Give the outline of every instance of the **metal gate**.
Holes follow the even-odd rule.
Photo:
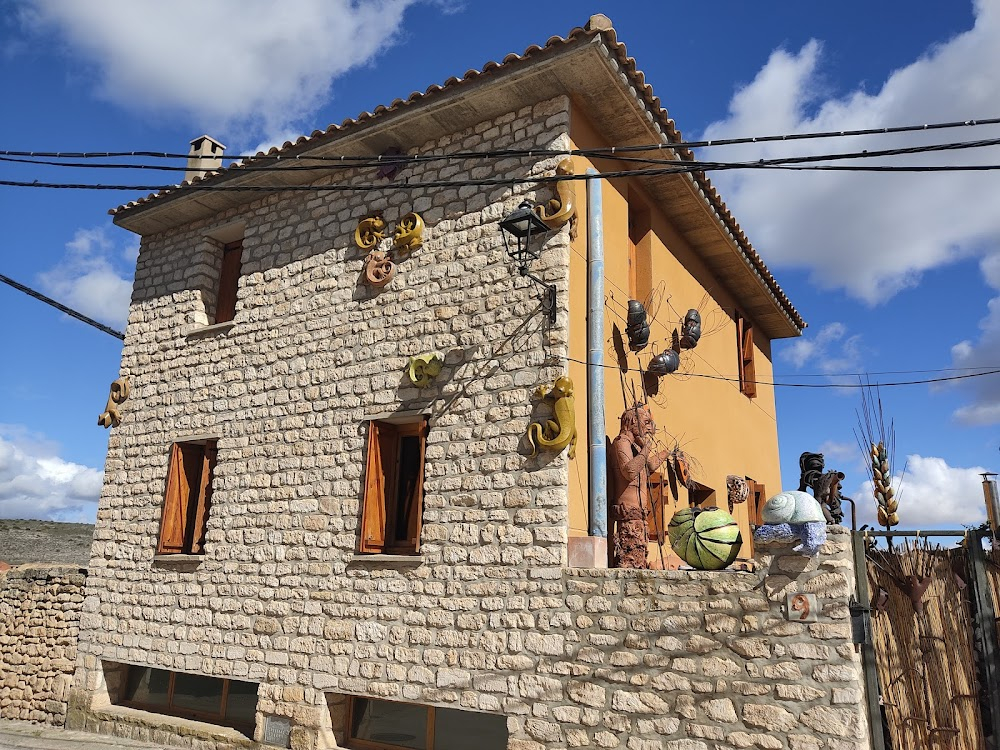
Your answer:
[[[853,536],[858,589],[852,610],[857,641],[862,647],[873,750],[947,749],[952,750],[997,750],[993,728],[1000,723],[1000,672],[998,631],[996,613],[1000,608],[1000,550],[983,551],[985,529],[929,531],[856,532]],[[963,537],[959,546],[949,549],[928,543],[928,537]],[[874,548],[875,537],[889,537],[889,549]]]

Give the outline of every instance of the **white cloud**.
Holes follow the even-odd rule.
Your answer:
[[[821,444],[818,451],[824,455],[827,464],[852,460],[857,462],[860,451],[856,443],[851,443],[828,440]],[[831,465],[829,468],[837,468]]]
[[[174,0],[165,3],[148,0],[89,0],[83,3],[60,0],[23,0],[22,22],[34,30],[57,29],[72,50],[97,67],[98,95],[133,111],[187,116],[198,129],[245,128],[251,133],[276,134],[312,112],[328,97],[332,81],[345,72],[367,62],[394,40],[406,8],[416,0],[301,0],[279,3],[268,0]]]
[[[981,467],[952,467],[941,457],[926,457],[915,454],[907,457],[905,475],[900,483],[900,471],[894,472],[894,483],[899,501],[900,528],[915,530],[955,528],[979,524],[987,519],[980,473],[987,471]],[[870,481],[862,484],[853,496],[858,508],[858,526],[867,523],[874,527],[878,525],[876,519],[876,506]]]
[[[861,335],[849,335],[846,326],[838,321],[824,326],[812,335],[808,334],[793,341],[782,349],[779,356],[790,363],[798,370],[807,365],[827,374],[841,373],[856,371],[860,365],[861,357],[860,347]]]
[[[71,241],[66,244],[66,253],[57,265],[48,271],[38,274],[43,292],[61,303],[101,322],[124,329],[130,303],[137,246],[131,242],[123,249],[117,249],[104,228],[78,230]]]
[[[67,461],[55,455],[55,447],[49,442],[31,435],[18,426],[0,425],[0,518],[31,518],[86,522],[93,523],[103,481],[103,471]]]
[[[955,367],[973,368],[1000,369],[1000,297],[994,297],[988,304],[988,315],[979,322],[980,334],[977,341],[965,340],[953,346],[951,352]],[[962,387],[973,396],[973,402],[956,410],[954,416],[958,422],[968,425],[986,425],[1000,423],[1000,376],[990,375],[967,381]],[[989,284],[1000,291],[1000,255],[985,258],[981,264],[983,274]]]
[[[812,281],[823,288],[840,288],[870,304],[882,303],[902,289],[916,285],[922,272],[970,255],[980,255],[1000,240],[1000,212],[995,211],[995,177],[989,173],[878,174],[850,172],[786,172],[748,170],[716,174],[713,178],[766,260],[774,266],[809,269]],[[928,50],[923,56],[891,74],[878,90],[870,93],[860,86],[839,96],[823,96],[822,45],[813,40],[796,52],[776,50],[756,77],[732,97],[729,117],[708,127],[705,138],[868,128],[995,117],[1000,87],[1000,0],[977,2],[975,27]],[[744,160],[811,153],[859,151],[938,142],[998,137],[1000,127],[983,127],[902,135],[760,144],[704,149],[702,158]],[[953,164],[1000,163],[1000,146],[982,149],[907,157],[908,164]]]

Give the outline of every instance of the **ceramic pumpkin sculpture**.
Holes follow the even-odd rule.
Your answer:
[[[673,552],[691,566],[700,570],[720,570],[730,565],[736,558],[742,546],[742,537],[737,523],[733,517],[724,510],[717,508],[686,508],[676,512],[668,525],[668,535]]]

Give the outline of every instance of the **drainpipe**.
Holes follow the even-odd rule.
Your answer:
[[[607,476],[604,363],[604,261],[602,183],[596,180],[587,180],[588,205],[587,218],[588,222],[587,353],[589,464],[589,498],[590,536],[607,538]],[[596,170],[588,168],[587,173],[591,175],[597,174]]]

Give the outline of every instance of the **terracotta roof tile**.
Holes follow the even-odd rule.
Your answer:
[[[379,105],[371,112],[363,112],[354,118],[347,118],[340,124],[331,124],[325,131],[315,130],[308,136],[302,136],[293,143],[286,141],[280,148],[274,147],[240,163],[210,171],[202,176],[109,210],[110,215],[122,213],[184,190],[185,186],[213,182],[222,182],[234,172],[242,171],[258,157],[282,155],[291,150],[320,145],[326,136],[339,133],[381,116],[397,111],[422,100],[459,87],[482,76],[552,52],[581,38],[601,35],[607,47],[620,64],[629,81],[659,125],[665,130],[669,141],[678,142],[683,140],[681,133],[636,65],[635,59],[627,55],[626,46],[618,41],[616,33],[606,16],[594,16],[585,28],[576,26],[566,37],[552,36],[543,46],[531,45],[520,55],[510,52],[501,62],[489,61],[480,70],[470,69],[460,78],[452,76],[440,85],[432,84],[423,92],[414,91],[406,100],[395,99],[388,106]],[[704,172],[694,172],[693,178],[729,235],[742,251],[750,267],[759,275],[796,327],[801,330],[807,325],[778,284],[760,257]],[[688,148],[680,148],[676,151],[683,160],[694,160],[694,154]]]

